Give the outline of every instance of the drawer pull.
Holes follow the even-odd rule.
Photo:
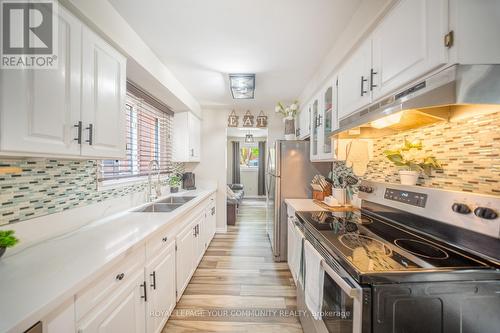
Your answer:
[[[151,285],[149,286],[153,288],[153,290],[156,290],[156,272],[154,271],[149,275],[151,276],[153,280]]]
[[[116,276],[116,280],[120,280],[119,281],[123,279],[125,275],[124,273],[121,273]]]
[[[168,236],[167,238],[166,236],[162,238],[163,243],[164,242],[167,242],[168,238]]]
[[[147,292],[146,283],[144,280],[144,283],[140,285],[140,288],[142,288],[144,293],[144,295],[139,296],[144,299],[145,302],[147,302]]]

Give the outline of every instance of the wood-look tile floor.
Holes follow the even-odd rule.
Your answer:
[[[257,332],[262,333],[273,332],[292,332],[303,333],[296,311],[296,291],[291,274],[286,263],[277,263],[273,261],[271,249],[265,228],[265,201],[246,199],[241,205],[235,226],[228,226],[228,232],[224,234],[216,234],[188,286],[164,328],[162,333],[193,332]]]

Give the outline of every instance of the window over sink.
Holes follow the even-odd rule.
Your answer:
[[[98,163],[99,167],[98,174],[98,180],[100,183],[113,180],[117,182],[131,180],[148,175],[149,164],[151,160],[158,160],[161,174],[166,174],[172,172],[172,129],[173,113],[164,106],[159,104],[151,99],[151,96],[147,101],[141,93],[135,94],[131,92],[127,83],[127,93],[124,111],[126,115],[126,158],[122,160],[102,160]]]

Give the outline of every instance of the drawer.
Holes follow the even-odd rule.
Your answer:
[[[76,294],[75,301],[75,312],[76,322],[83,318],[86,314],[96,306],[109,297],[122,286],[128,284],[129,280],[135,277],[138,271],[144,271],[145,259],[144,247],[136,249],[111,268],[99,276],[89,285],[80,292]]]
[[[167,248],[172,242],[175,242],[175,234],[171,227],[170,230],[162,230],[158,231],[146,241],[146,260],[148,261],[155,257],[160,252]]]

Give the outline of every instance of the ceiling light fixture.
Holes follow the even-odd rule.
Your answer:
[[[253,134],[246,134],[245,139],[245,143],[254,143],[254,138]]]
[[[229,74],[230,83],[230,87],[233,99],[254,99],[255,83],[255,74]]]

